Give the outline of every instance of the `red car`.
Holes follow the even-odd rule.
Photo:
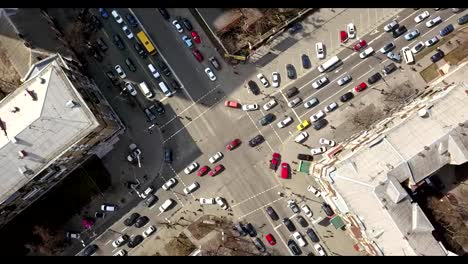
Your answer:
[[[344,43],[348,40],[348,35],[346,31],[340,31],[340,40],[343,44]]]
[[[365,40],[361,40],[355,45],[354,45],[353,49],[357,52],[361,50],[363,48],[367,46],[367,42]]]
[[[281,163],[281,178],[286,179],[290,178],[289,177],[289,164],[287,163]]]
[[[200,63],[201,62],[203,61],[203,57],[200,52],[196,49],[191,51],[193,52],[192,53]]]
[[[210,169],[209,167],[205,165],[206,166],[201,167],[197,172],[197,176],[204,176]]]
[[[199,44],[201,41],[199,36],[197,32],[196,31],[192,31],[191,33],[192,39],[193,39],[195,43]]]
[[[225,101],[225,106],[228,107],[235,108],[239,108],[239,103],[236,101]]]
[[[221,165],[218,165],[213,169],[209,172],[209,175],[212,177],[216,175],[225,168],[224,167],[224,166],[220,164]]]
[[[276,170],[278,165],[281,157],[282,156],[278,153],[273,153],[272,158],[270,161],[270,169],[277,171]]]
[[[367,88],[367,84],[364,82],[362,82],[362,83],[355,87],[355,90],[356,92],[360,92]]]
[[[234,139],[233,141],[229,143],[226,147],[227,150],[232,150],[236,148],[241,142],[240,139]]]
[[[274,237],[273,238],[272,234],[267,234],[265,237],[268,243],[273,246],[276,245],[276,241]]]

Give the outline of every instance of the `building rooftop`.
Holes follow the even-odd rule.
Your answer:
[[[49,65],[44,65],[39,62],[40,67],[30,72],[36,72],[22,85],[0,102],[0,172],[0,202],[4,201],[45,168],[76,142],[96,128],[98,123],[91,111],[87,108],[86,104],[67,78],[57,60],[61,60],[61,56],[54,56],[56,60],[49,60]]]
[[[418,205],[412,202],[400,183],[409,179],[409,184],[414,185],[447,164],[461,164],[468,161],[468,130],[462,124],[468,121],[468,98],[462,85],[458,85],[444,91],[426,103],[429,115],[421,118],[416,111],[409,113],[409,117],[405,119],[396,118],[394,126],[384,133],[385,138],[371,147],[363,147],[350,157],[336,165],[336,170],[330,174],[334,182],[334,187],[346,203],[350,211],[357,215],[365,224],[367,238],[376,242],[385,255],[446,255],[446,253],[432,235],[433,227]]]

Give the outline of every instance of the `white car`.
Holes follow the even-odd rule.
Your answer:
[[[312,219],[313,215],[312,211],[311,210],[308,205],[305,204],[301,206],[301,208],[304,213],[307,217]]]
[[[320,111],[310,117],[311,122],[317,121],[318,120],[322,118],[326,115],[323,111]]]
[[[147,198],[150,194],[153,194],[154,190],[151,186],[149,187],[142,193],[141,192],[139,196],[143,199]]]
[[[175,27],[178,32],[181,33],[183,32],[183,28],[182,27],[177,20],[173,20],[172,23]]]
[[[434,36],[434,37],[424,42],[425,46],[428,47],[432,46],[438,42],[439,40],[437,36]]]
[[[125,73],[120,65],[116,65],[115,68],[115,70],[118,74],[121,79],[125,79],[127,77]]]
[[[430,16],[429,12],[428,11],[424,11],[424,12],[415,17],[414,20],[416,23],[420,23],[421,22]]]
[[[225,198],[220,197],[216,197],[215,200],[216,202],[222,209],[227,210],[228,208],[228,206],[225,200],[223,199]]]
[[[314,187],[310,185],[306,188],[308,189],[306,190],[312,193],[317,197],[320,197],[321,196],[321,192],[314,188]]]
[[[216,163],[219,160],[223,157],[223,154],[221,152],[217,152],[216,154],[209,158],[209,162],[212,164]]]
[[[374,51],[372,47],[368,47],[368,48],[364,50],[364,51],[359,54],[361,55],[359,55],[361,59],[364,59],[373,53]]]
[[[154,78],[158,79],[160,76],[160,74],[156,69],[153,64],[149,63],[151,64],[148,64],[148,68],[153,76],[154,76]]]
[[[336,102],[332,102],[332,103],[325,107],[324,111],[327,113],[334,111],[337,107],[338,109],[338,104]]]
[[[342,86],[351,81],[352,79],[351,75],[347,74],[346,75],[339,79],[337,82],[338,85]]]
[[[288,115],[285,119],[277,123],[277,127],[279,128],[283,128],[293,122],[293,119],[289,116]]]
[[[258,78],[265,88],[269,86],[269,82],[268,81],[262,73],[258,73],[260,74],[257,74],[257,78]]]
[[[183,192],[187,195],[191,193],[197,189],[198,187],[199,189],[200,184],[199,186],[198,182],[195,182],[193,183],[185,188],[184,187]]]
[[[212,70],[208,67],[205,70],[205,72],[208,76],[211,81],[215,81],[216,79],[216,77]]]
[[[323,146],[322,147],[316,148],[311,149],[311,153],[312,155],[316,155],[323,154],[325,151],[326,153],[327,148]]]
[[[316,46],[316,54],[318,59],[323,59],[325,58],[325,54],[324,45],[322,42],[317,42],[315,46]]]
[[[199,201],[201,205],[210,204],[215,204],[216,202],[214,198],[200,198]]]
[[[200,166],[199,165],[197,162],[194,162],[188,166],[184,169],[184,171],[187,175],[191,173]]]
[[[133,39],[134,37],[134,36],[130,29],[126,26],[126,25],[122,27],[122,29],[124,33],[127,37],[129,39]]]
[[[292,108],[296,106],[303,101],[302,100],[300,97],[297,97],[292,100],[288,102],[288,107]]]
[[[441,22],[442,22],[442,18],[439,16],[436,17],[426,22],[426,26],[429,28],[430,28]]]
[[[245,111],[252,111],[257,110],[259,109],[259,105],[257,104],[248,104],[246,105],[242,105],[242,109]]]
[[[356,29],[354,24],[353,23],[349,23],[347,26],[348,37],[354,39],[356,36]]]
[[[278,72],[273,72],[272,75],[272,86],[276,88],[279,87],[280,76]]]
[[[267,111],[274,107],[275,105],[276,107],[277,101],[274,99],[271,100],[264,105],[263,104],[263,108],[266,112]]]
[[[313,82],[312,85],[313,88],[317,89],[325,85],[328,81],[328,80],[327,76],[324,76],[319,79]]]
[[[142,234],[143,237],[146,238],[150,236],[150,235],[156,231],[156,228],[152,225],[150,225]]]
[[[297,136],[295,137],[294,141],[297,143],[299,143],[303,141],[308,138],[308,133],[304,131],[302,132]]]
[[[174,178],[172,178],[168,180],[162,187],[163,190],[168,190],[174,186],[177,182],[178,181]]]
[[[112,12],[111,13],[115,20],[118,24],[121,24],[123,21],[122,17],[120,16],[116,10],[112,10]]]
[[[136,96],[137,95],[137,91],[133,86],[131,83],[127,82],[125,84],[125,88],[132,96]]]
[[[388,24],[385,27],[384,25],[384,30],[385,32],[389,32],[396,28],[398,26],[398,22],[395,20],[394,20]]]
[[[328,145],[332,147],[334,147],[336,144],[336,142],[332,140],[329,140],[324,138],[320,138],[319,141],[320,144],[324,145]]]
[[[308,109],[315,105],[319,103],[319,100],[317,98],[313,97],[312,98],[305,103],[304,102],[304,106],[307,110]]]
[[[121,235],[121,236],[117,238],[118,239],[112,242],[112,246],[115,248],[119,247],[123,244],[128,240],[128,235]]]
[[[160,212],[162,213],[168,210],[169,208],[174,202],[173,200],[169,198],[169,199],[166,200],[159,208]]]
[[[315,243],[317,244],[314,244],[314,248],[319,255],[320,256],[326,256],[326,253],[325,252],[319,243]]]
[[[412,49],[411,47],[411,52],[414,54],[416,54],[420,52],[421,50],[425,48],[425,46],[424,42],[420,41],[420,42],[414,45]]]
[[[306,246],[307,243],[305,241],[302,236],[299,232],[294,232],[293,235],[294,238],[298,244],[298,245],[302,247]]]
[[[114,254],[112,255],[115,256],[125,256],[127,255],[127,251],[124,249],[122,249],[118,251]]]

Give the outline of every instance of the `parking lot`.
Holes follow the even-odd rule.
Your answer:
[[[222,63],[222,69],[215,72],[218,80],[211,82],[203,71],[209,64],[206,59],[200,63],[193,56],[170,21],[165,21],[155,9],[131,9],[142,28],[146,30],[172,71],[174,78],[183,85],[173,97],[165,98],[156,90],[157,84],[153,77],[146,71],[147,67],[131,49],[129,55],[135,57],[139,68],[138,75],[129,74],[129,79],[139,83],[143,78],[156,92],[156,97],[166,105],[166,114],[157,119],[162,138],[163,147],[171,149],[173,153],[173,162],[162,166],[157,172],[146,169],[147,173],[155,177],[154,185],[158,202],[148,209],[142,203],[132,211],[148,216],[151,224],[174,221],[185,210],[196,212],[200,207],[196,199],[220,196],[226,200],[231,210],[225,211],[216,206],[204,206],[205,212],[226,215],[232,214],[233,221],[251,222],[262,238],[269,233],[275,237],[278,243],[275,247],[284,255],[290,255],[286,243],[293,236],[280,221],[272,221],[265,212],[266,206],[272,206],[280,216],[290,218],[305,238],[305,228],[297,223],[296,216],[286,204],[288,199],[295,199],[299,206],[306,204],[313,210],[313,219],[307,219],[309,226],[315,229],[321,239],[321,244],[329,255],[357,255],[353,248],[353,243],[345,231],[318,224],[326,216],[320,207],[323,200],[306,191],[308,185],[317,185],[314,180],[304,174],[293,172],[290,179],[280,179],[280,172],[269,169],[269,161],[273,152],[282,153],[281,162],[288,162],[292,167],[298,153],[310,154],[309,148],[317,147],[319,137],[330,138],[346,120],[348,113],[360,109],[348,103],[341,103],[339,97],[350,90],[356,97],[350,102],[371,102],[380,89],[390,89],[389,85],[398,83],[399,78],[409,79],[415,86],[424,87],[425,83],[403,61],[399,70],[361,92],[356,92],[353,88],[389,63],[389,59],[377,50],[392,40],[398,50],[405,46],[413,47],[417,42],[426,40],[438,34],[439,30],[449,23],[456,24],[456,19],[463,14],[453,14],[450,9],[436,11],[428,9],[430,13],[440,15],[445,22],[429,29],[423,23],[416,25],[413,18],[424,10],[372,9],[357,13],[356,9],[337,10],[325,10],[317,17],[309,18],[304,21],[304,32],[294,37],[301,40],[272,61],[259,68],[250,65],[238,66],[239,74],[234,74],[231,67]],[[326,115],[328,126],[317,131],[310,127],[306,130],[310,135],[303,145],[292,142],[298,133],[296,126],[332,102],[337,102],[339,106],[337,110]],[[221,164],[226,168],[214,177],[183,173],[184,168],[194,161],[213,168],[207,159],[220,150],[225,156],[216,164]],[[116,232],[110,237],[100,238],[98,255],[107,255],[117,251],[109,244],[122,233],[133,234],[144,230],[123,225],[122,221],[118,221],[110,228]],[[172,17],[183,16],[190,20],[202,39],[201,45],[195,45],[206,58],[213,55],[220,57],[192,17],[189,11],[184,9],[168,9]],[[394,19],[411,30],[416,27],[420,30],[420,37],[408,42],[402,36],[394,40],[391,33],[384,32],[382,27]],[[288,107],[285,92],[293,86],[298,88],[303,103],[315,96],[320,103],[307,110],[301,104],[294,108]],[[271,74],[274,70],[281,74],[280,88],[264,88],[255,76],[261,71],[271,83]],[[340,58],[344,64],[331,72],[321,74],[316,67],[334,55]],[[362,60],[353,48],[358,39],[364,39],[377,52]],[[357,30],[357,37],[345,43],[339,43],[339,28],[343,28],[353,21]],[[224,100],[237,100],[241,105],[256,103],[261,106],[258,111],[246,111],[225,107]],[[314,44],[321,40],[327,49],[325,60],[316,59]],[[244,86],[247,80],[255,80],[263,92],[255,97]],[[104,36],[110,37],[110,31],[120,32],[119,26],[110,18],[105,24]],[[168,198],[175,200],[175,206],[162,214],[157,208]],[[312,88],[311,83],[325,74],[330,82],[319,89]],[[248,141],[258,134],[264,135],[265,142],[256,147],[248,147]],[[298,78],[294,80],[288,80],[285,65],[289,63],[295,66]],[[261,126],[258,120],[267,113],[274,113],[275,119],[270,125]],[[174,176],[178,182],[169,192],[159,189],[162,184]],[[312,64],[311,69],[302,70],[300,54],[308,54]],[[201,187],[187,196],[182,190],[194,182],[198,182]],[[226,150],[226,145],[237,137],[243,142],[232,151]],[[287,116],[291,117],[294,121],[282,129],[275,124]],[[352,81],[340,87],[336,82],[346,74],[352,75]],[[278,102],[271,110],[266,111],[261,107],[273,98]],[[306,238],[308,245],[302,249],[304,255],[314,251],[310,239]],[[150,103],[139,93],[137,100],[143,108]],[[143,152],[145,166],[151,163],[152,156]],[[113,63],[105,61],[106,67],[111,67]],[[342,131],[341,139],[346,137],[346,131]],[[128,11],[123,9],[118,9],[121,14]]]

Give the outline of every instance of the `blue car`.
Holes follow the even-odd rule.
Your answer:
[[[292,25],[288,30],[290,34],[294,34],[300,31],[303,27],[300,23],[295,23],[297,24]]]
[[[193,46],[193,42],[192,41],[188,36],[184,35],[183,37],[182,35],[182,40],[184,41],[188,48],[191,48]]]
[[[416,29],[412,31],[404,36],[405,39],[409,41],[415,38],[420,35],[420,32]]]
[[[127,13],[126,18],[132,27],[134,27],[134,28],[138,26],[138,24],[136,20],[132,14],[128,14]]]
[[[387,52],[387,57],[392,60],[399,63],[400,61],[401,63],[401,58],[400,54],[398,54],[394,52],[389,52],[388,54]]]
[[[303,68],[308,69],[311,67],[311,63],[309,57],[305,54],[304,53],[301,57],[302,63]]]
[[[101,16],[106,19],[109,17],[109,14],[105,8],[98,8],[98,10]]]
[[[445,36],[454,31],[454,28],[452,24],[450,24],[448,25],[439,32],[440,36]]]

